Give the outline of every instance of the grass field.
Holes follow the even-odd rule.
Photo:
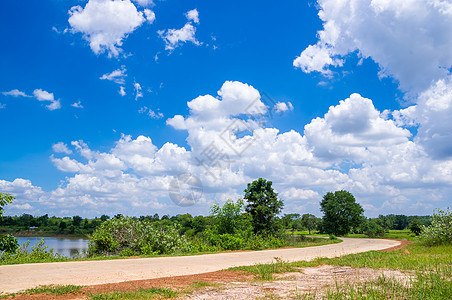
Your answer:
[[[400,239],[405,239],[409,241],[414,241],[418,240],[414,233],[407,229],[403,230],[391,230],[382,237],[377,237],[379,238]],[[288,231],[285,233],[289,234],[300,235],[305,235],[323,237],[327,237],[330,235],[326,234],[320,234],[316,231],[311,231],[310,235],[308,231]],[[343,237],[358,238],[369,238],[364,234],[348,234]]]

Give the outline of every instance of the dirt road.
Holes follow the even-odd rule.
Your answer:
[[[381,250],[399,245],[400,241],[379,239],[358,239],[343,238],[343,243],[313,247],[257,251],[222,253],[192,256],[166,257],[127,259],[96,261],[82,261],[13,265],[0,266],[0,292],[14,292],[42,285],[54,284],[59,285],[90,285],[174,276],[196,274],[221,270],[229,267],[251,265],[258,263],[270,263],[277,257],[285,261],[311,260],[320,257],[332,257],[374,250]]]

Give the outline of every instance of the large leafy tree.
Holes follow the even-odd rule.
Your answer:
[[[333,193],[329,191],[324,197],[320,204],[321,210],[324,214],[323,219],[323,230],[327,233],[337,235],[344,235],[350,232],[351,228],[357,228],[364,219],[363,213],[364,211],[360,204],[357,203],[353,195],[347,191],[341,190]]]
[[[303,214],[301,220],[302,224],[309,232],[310,235],[311,233],[311,231],[315,229],[317,226],[317,217],[311,214]]]
[[[253,228],[254,233],[259,234],[267,233],[272,234],[278,229],[275,220],[276,215],[281,212],[283,205],[282,201],[278,199],[277,193],[272,189],[272,182],[265,179],[260,178],[248,184],[245,190],[245,195],[244,197],[247,201],[246,211],[251,215]]]

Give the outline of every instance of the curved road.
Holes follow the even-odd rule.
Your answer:
[[[373,239],[363,239],[341,238],[344,242],[336,244],[303,248],[297,248],[257,251],[237,252],[190,256],[143,258],[94,261],[82,261],[10,265],[0,266],[0,291],[10,293],[42,285],[54,284],[59,285],[90,285],[175,276],[196,274],[221,270],[229,267],[251,265],[258,263],[270,263],[277,257],[285,261],[312,260],[319,257],[334,257],[349,254],[384,249],[396,246],[401,243],[395,240]]]

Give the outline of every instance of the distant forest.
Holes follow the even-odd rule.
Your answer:
[[[29,214],[24,214],[20,216],[3,216],[0,220],[0,234],[4,234],[8,233],[17,236],[87,236],[93,233],[98,226],[110,218],[110,216],[104,215],[92,219],[84,218],[79,216],[67,217],[50,217],[46,214],[42,216],[33,216]],[[213,224],[212,216],[193,216],[189,214],[185,214],[173,216],[164,215],[161,218],[157,213],[152,216],[141,216],[135,218],[141,220],[148,220],[152,222],[156,222],[164,226],[173,224],[177,224],[180,229],[180,233],[189,236],[194,236],[208,228]],[[408,229],[413,220],[419,220],[421,224],[428,226],[431,224],[432,216],[411,216],[390,214],[385,216],[381,215],[376,218],[368,218],[387,230],[399,230]],[[287,214],[276,219],[280,226],[288,230],[308,230],[321,231],[321,219],[309,214]],[[362,230],[358,228],[354,228],[355,234]],[[116,215],[112,218],[117,218],[122,215]]]

